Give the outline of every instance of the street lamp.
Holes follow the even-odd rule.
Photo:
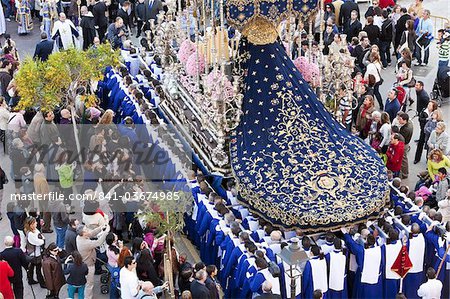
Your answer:
[[[295,237],[290,239],[291,244],[283,249],[278,255],[282,262],[285,274],[291,281],[290,285],[291,291],[291,299],[295,299],[297,291],[297,280],[299,280],[299,284],[298,287],[300,287],[302,271],[304,269],[300,266],[305,263],[309,258],[306,252],[300,247],[298,238]]]

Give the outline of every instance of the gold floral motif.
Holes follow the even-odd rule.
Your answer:
[[[269,9],[268,14],[270,19],[275,20],[277,19],[279,15],[279,11],[276,5],[274,4],[273,3]]]

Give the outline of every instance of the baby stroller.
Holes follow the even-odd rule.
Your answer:
[[[106,263],[103,261],[99,260],[102,264],[107,270],[107,272],[102,274],[100,278],[101,286],[101,292],[102,294],[106,294],[110,293],[112,288],[114,288],[116,294],[118,295],[117,298],[120,298],[120,278],[119,280],[120,267],[111,267]]]
[[[449,98],[450,96],[450,77],[448,74],[449,68],[445,69],[440,70],[434,82],[432,91],[430,94],[430,98],[437,101],[437,102],[440,107],[442,103],[443,103],[445,98]]]

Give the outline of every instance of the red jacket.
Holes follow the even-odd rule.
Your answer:
[[[400,141],[399,141],[397,145],[390,144],[386,153],[387,157],[387,165],[386,165],[388,169],[394,172],[397,172],[401,170],[402,161],[404,153],[404,142]]]
[[[9,278],[13,277],[14,276],[14,272],[10,266],[6,261],[0,261],[0,291],[3,295],[4,299],[14,299],[14,295],[13,292]]]
[[[396,5],[395,4],[394,0],[380,0],[379,3],[379,7],[382,9],[384,9],[388,7],[392,7]]]

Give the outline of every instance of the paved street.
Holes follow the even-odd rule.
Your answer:
[[[7,32],[10,33],[18,48],[21,59],[28,55],[33,55],[35,44],[40,40],[39,22],[35,19],[34,29],[28,36],[18,36],[16,22],[7,22]],[[435,44],[431,44],[431,56],[429,66],[425,67],[414,67],[421,69],[416,74],[416,79],[424,81],[426,90],[431,91],[437,68],[437,52],[435,48]],[[426,0],[424,3],[425,7],[431,10],[432,15],[448,16],[450,11],[450,0]],[[415,166],[412,162],[414,159],[415,145],[412,143],[412,149],[409,154],[410,168],[410,177],[405,182],[412,188],[417,180],[416,174],[426,168],[426,160],[424,155],[421,162]],[[387,91],[391,88],[390,83],[395,81],[395,75],[392,66],[381,72],[385,82],[380,89],[383,98],[386,98]],[[25,278],[24,280],[25,290],[25,298],[45,298],[46,290],[42,289],[38,286],[29,287]],[[0,222],[0,242],[2,242],[3,238],[11,233],[9,222],[5,214],[7,198],[5,198],[2,209],[3,218]],[[190,244],[185,240],[178,242],[178,248],[180,252],[189,252],[189,256],[194,256],[193,259],[198,259],[197,254]],[[0,153],[0,163],[9,177],[10,169],[9,159]],[[108,298],[108,296],[100,294],[100,287],[99,276],[95,276],[96,282],[96,287],[94,291],[95,298]],[[444,104],[442,108],[444,112],[444,117],[448,125],[450,122],[450,104]],[[418,139],[419,131],[417,117],[414,121],[415,130],[413,139]],[[5,192],[7,194],[14,192],[14,187],[11,180]],[[402,5],[409,6],[412,0],[399,0],[398,3]],[[56,236],[46,234],[47,244],[54,240]],[[361,13],[364,14],[367,8],[367,3],[360,4]],[[65,286],[60,293],[60,298],[65,298],[67,293]],[[2,45],[4,44],[4,39],[0,38]],[[412,92],[414,99],[416,93]],[[0,245],[0,251],[4,247]],[[79,215],[74,215],[80,219]]]

